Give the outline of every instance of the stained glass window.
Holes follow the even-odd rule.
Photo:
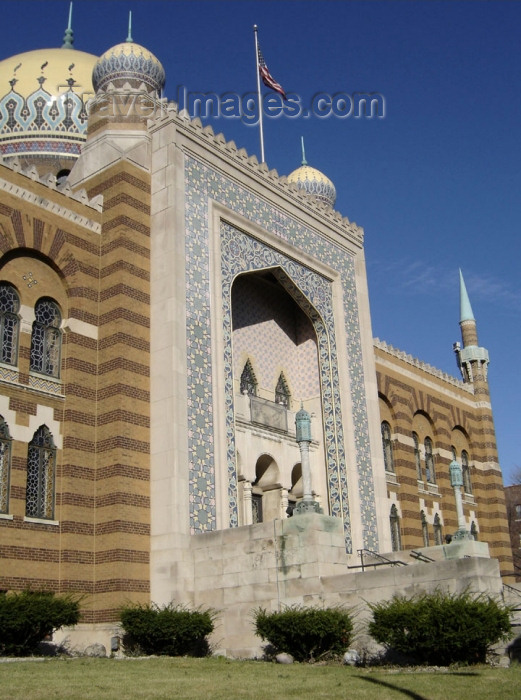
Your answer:
[[[428,483],[436,484],[436,481],[434,465],[433,444],[430,437],[426,437],[424,441],[425,455],[425,464],[426,478]]]
[[[382,444],[384,457],[385,470],[389,472],[394,472],[394,462],[392,445],[391,436],[391,429],[389,424],[385,420],[381,425]]]
[[[290,394],[288,386],[285,378],[283,372],[281,372],[277,384],[275,391],[275,401],[276,403],[284,406],[289,409],[290,403]]]
[[[26,501],[26,516],[47,519],[54,519],[54,501],[56,450],[52,435],[45,425],[39,428],[34,435],[28,450]]]
[[[10,469],[11,443],[11,439],[8,426],[0,415],[0,513],[8,513],[9,503],[9,491]]]
[[[401,545],[400,524],[398,512],[395,504],[391,505],[390,518],[391,537],[392,547],[392,551],[401,551]]]
[[[30,365],[31,370],[53,377],[59,377],[60,373],[61,345],[61,332],[59,328],[61,321],[61,315],[56,303],[49,299],[40,299],[36,305],[35,310],[35,320],[33,324],[31,344]]]
[[[256,377],[254,372],[249,357],[246,362],[241,375],[240,384],[240,392],[247,395],[256,396],[257,392],[257,382]]]
[[[16,364],[17,358],[18,340],[19,322],[18,313],[20,305],[19,298],[15,290],[11,285],[3,283],[0,287],[0,361],[9,364]]]

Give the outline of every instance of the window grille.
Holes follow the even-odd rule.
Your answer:
[[[256,377],[251,364],[249,358],[246,362],[241,375],[240,384],[240,393],[252,396],[257,396],[257,382]]]
[[[56,450],[52,435],[46,426],[42,426],[36,431],[28,449],[26,500],[26,516],[47,519],[54,519],[54,498],[55,480]]]
[[[8,513],[9,505],[10,462],[11,454],[11,439],[8,426],[0,415],[0,513]]]
[[[425,513],[422,509],[421,514],[422,533],[423,539],[423,544],[426,548],[430,546],[429,537],[428,525]]]
[[[389,472],[394,472],[394,461],[391,437],[391,429],[389,424],[385,420],[381,425],[382,444],[384,457],[385,470]]]
[[[259,523],[263,521],[262,496],[262,494],[258,494],[252,493],[252,521],[255,525],[255,523]]]
[[[436,481],[434,465],[433,444],[430,437],[426,437],[424,441],[425,455],[425,463],[426,479],[428,483],[436,484]]]
[[[275,393],[275,402],[289,409],[290,405],[290,394],[288,386],[285,378],[283,372],[281,372],[276,386]]]
[[[391,533],[392,551],[400,551],[402,547],[401,548],[401,543],[400,526],[399,517],[396,505],[392,504],[390,512],[390,523]]]
[[[35,320],[32,331],[30,362],[30,369],[39,373],[58,378],[60,374],[61,344],[61,332],[59,328],[61,321],[61,316],[57,304],[49,299],[42,299],[35,305]]]
[[[435,545],[442,545],[443,543],[442,532],[442,528],[440,518],[437,512],[434,518],[434,535]]]
[[[422,481],[422,472],[421,457],[419,445],[419,439],[417,433],[413,431],[412,435],[414,443],[414,454],[415,462],[417,473],[417,479]]]
[[[0,361],[9,364],[16,364],[17,358],[18,342],[19,322],[18,313],[20,306],[19,298],[16,292],[12,286],[7,284],[0,284]]]
[[[472,487],[470,475],[469,455],[464,449],[461,454],[462,472],[463,484],[464,488],[464,492],[468,494],[472,494]]]

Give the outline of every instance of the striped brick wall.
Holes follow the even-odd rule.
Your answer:
[[[438,512],[443,525],[443,535],[454,533],[458,528],[454,491],[450,484],[449,465],[452,458],[452,445],[456,446],[457,458],[461,460],[461,450],[466,449],[470,457],[472,494],[463,496],[464,510],[468,526],[472,521],[477,524],[479,540],[488,542],[491,555],[499,560],[503,574],[512,572],[511,554],[501,472],[498,465],[493,418],[490,409],[481,407],[482,396],[476,397],[465,388],[447,382],[376,347],[375,352],[381,419],[388,421],[391,427],[395,474],[386,476],[389,504],[396,503],[399,510],[402,546],[405,550],[424,546],[420,513],[423,509],[428,521],[430,544],[434,544],[433,529],[433,517]],[[423,482],[418,481],[412,431],[417,432],[421,446],[426,435],[433,440],[436,480],[436,485],[428,485],[424,475]],[[425,468],[423,451],[421,465]]]
[[[2,175],[15,183],[78,213],[78,221],[87,215],[102,224],[101,235],[86,226],[56,216],[14,196],[4,195],[0,207],[0,279],[11,282],[19,291],[22,307],[30,311],[41,296],[50,296],[58,302],[64,318],[61,373],[57,396],[29,387],[31,321],[21,325],[17,381],[0,381],[0,392],[13,439],[9,517],[0,519],[0,589],[42,588],[59,592],[70,591],[85,593],[84,622],[105,622],[117,619],[119,607],[127,600],[149,601],[149,237],[150,183],[147,173],[122,162],[90,182],[89,197],[104,193],[103,215],[91,209],[6,168]],[[16,439],[16,435],[28,436],[51,416],[49,428],[60,445],[57,453],[55,521],[29,522],[24,518],[27,464],[27,439]]]

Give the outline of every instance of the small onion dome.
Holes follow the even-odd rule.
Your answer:
[[[115,46],[104,53],[97,61],[92,74],[92,80],[95,92],[103,91],[110,82],[117,88],[127,83],[136,88],[143,83],[147,86],[147,91],[151,93],[160,93],[165,83],[165,71],[159,60],[147,49],[138,44],[131,41],[126,41]]]
[[[305,164],[295,170],[288,176],[287,181],[296,184],[298,188],[303,190],[308,194],[333,207],[336,200],[336,190],[332,181],[320,171],[306,164]]]

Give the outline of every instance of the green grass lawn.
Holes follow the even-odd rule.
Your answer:
[[[346,700],[409,700],[515,700],[521,697],[521,664],[505,669],[481,666],[461,668],[448,671],[429,672],[381,669],[355,669],[338,665],[298,664],[287,666],[255,661],[232,661],[221,658],[196,659],[163,657],[143,659],[68,659],[20,660],[0,664],[0,697],[4,700],[106,700],[110,699],[221,700],[285,700],[292,697],[301,700]]]

